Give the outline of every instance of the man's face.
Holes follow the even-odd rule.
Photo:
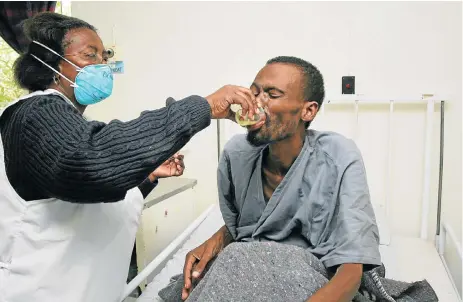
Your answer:
[[[247,140],[254,146],[258,146],[283,140],[292,136],[300,131],[305,131],[304,122],[301,118],[301,116],[305,102],[304,97],[304,77],[300,69],[296,66],[290,64],[278,63],[274,63],[265,66],[257,75],[251,87],[254,94],[262,104],[266,117],[265,123],[257,129],[252,126],[248,128]]]

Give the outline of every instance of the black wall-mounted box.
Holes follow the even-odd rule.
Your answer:
[[[343,76],[342,79],[342,94],[355,94],[355,76]]]

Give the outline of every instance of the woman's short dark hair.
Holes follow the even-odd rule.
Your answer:
[[[25,36],[31,41],[37,41],[49,47],[61,55],[63,55],[66,48],[70,41],[66,41],[66,35],[70,30],[83,28],[87,28],[96,31],[93,26],[79,19],[55,13],[45,12],[37,15],[23,22],[23,28]],[[30,91],[45,90],[52,84],[55,73],[50,69],[32,56],[33,54],[52,67],[59,71],[59,65],[61,58],[42,47],[34,43],[30,43],[28,50],[17,59],[14,64],[14,71],[15,79],[20,86]]]

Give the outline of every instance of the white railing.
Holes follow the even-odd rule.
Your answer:
[[[121,300],[122,301],[126,298],[155,270],[163,263],[169,259],[183,243],[193,232],[206,218],[212,210],[214,206],[212,205],[208,208],[195,220],[177,237],[157,256],[153,260],[133,279],[125,286]]]
[[[393,133],[392,129],[394,109],[394,104],[398,103],[403,104],[427,104],[424,166],[421,219],[420,238],[424,240],[428,239],[429,214],[430,204],[430,184],[432,169],[431,164],[434,115],[434,108],[436,103],[440,103],[445,99],[431,95],[420,95],[397,97],[359,95],[341,95],[332,97],[328,96],[325,101],[321,109],[321,114],[325,115],[325,106],[331,104],[346,104],[353,103],[354,107],[355,120],[354,131],[354,140],[358,137],[359,106],[362,104],[389,104],[388,149],[385,206],[386,217],[390,224],[389,217],[392,187],[392,153]]]
[[[445,256],[446,238],[449,237],[453,247],[456,249],[460,260],[460,268],[463,262],[463,255],[461,245],[451,227],[444,222],[441,226],[442,186],[444,134],[444,102],[445,98],[428,95],[395,98],[383,97],[372,97],[360,95],[343,95],[343,96],[332,98],[327,98],[325,104],[343,104],[354,103],[355,123],[354,140],[357,136],[357,132],[359,108],[359,104],[363,103],[368,104],[389,104],[388,161],[386,184],[386,199],[385,204],[386,218],[389,219],[390,196],[391,192],[392,162],[391,156],[393,137],[392,129],[394,108],[394,103],[411,104],[418,104],[422,103],[427,105],[426,123],[424,167],[421,220],[420,238],[424,240],[428,240],[429,211],[431,202],[430,193],[430,184],[432,168],[431,163],[433,131],[434,123],[434,109],[436,103],[440,103],[440,152],[439,175],[439,184],[437,212],[437,220],[436,239],[435,246],[438,252],[452,284],[460,300],[462,299],[446,260]],[[325,105],[321,109],[321,115],[325,114]]]

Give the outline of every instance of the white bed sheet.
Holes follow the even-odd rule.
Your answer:
[[[414,281],[426,278],[434,288],[441,301],[450,302],[458,302],[458,300],[449,279],[437,253],[433,253],[433,246],[427,242],[422,242],[418,239],[408,238],[393,238],[391,239],[387,222],[384,215],[377,215],[377,220],[380,231],[380,236],[386,240],[381,240],[380,251],[382,260],[386,267],[386,277],[403,281]],[[188,252],[202,243],[218,230],[224,223],[218,206],[215,206],[208,216],[192,234],[182,246],[166,264],[160,273],[154,277],[153,281],[149,284],[138,299],[137,302],[158,302],[162,301],[158,296],[158,292],[168,284],[171,277],[182,272],[185,257]],[[418,261],[423,255],[431,259],[424,260]],[[399,265],[407,270],[399,270]],[[427,249],[424,254],[420,249]],[[397,251],[406,251],[400,253]]]

